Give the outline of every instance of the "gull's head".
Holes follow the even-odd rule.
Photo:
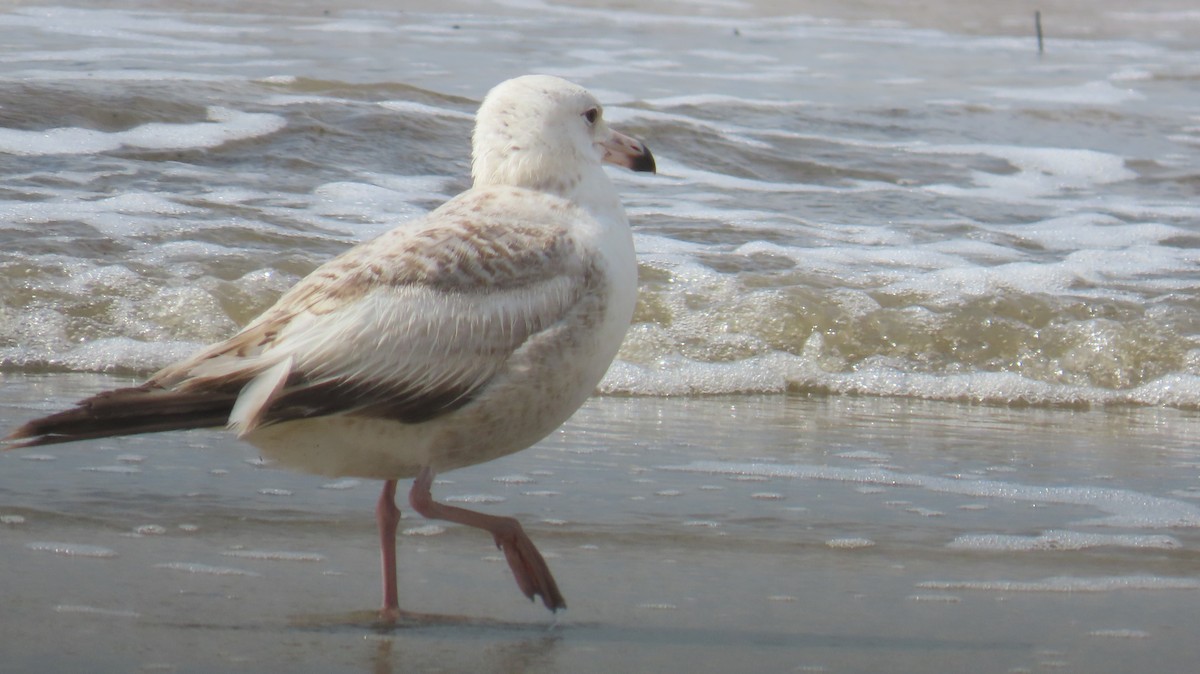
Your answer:
[[[603,108],[597,99],[584,88],[560,78],[542,75],[530,75],[504,81],[490,91],[479,108],[472,140],[472,174],[476,185],[511,185],[572,196],[585,177],[599,173],[603,161],[636,171],[655,171],[654,157],[643,143],[609,128],[603,117]]]

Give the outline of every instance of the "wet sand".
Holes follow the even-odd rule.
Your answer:
[[[299,475],[260,465],[252,450],[213,430],[4,452],[0,457],[1,671],[322,672],[612,672],[616,671],[1057,672],[1189,671],[1200,655],[1192,623],[1200,590],[1200,454],[1194,446],[1200,415],[1165,409],[1060,410],[1000,408],[875,398],[595,398],[562,430],[536,447],[500,461],[443,475],[434,490],[437,497],[520,518],[549,559],[571,607],[556,618],[521,597],[489,539],[472,530],[408,519],[400,549],[402,605],[421,615],[390,629],[374,623],[378,575],[372,509],[378,484]],[[124,380],[88,375],[4,376],[0,384],[0,428]]]

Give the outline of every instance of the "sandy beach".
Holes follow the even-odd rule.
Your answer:
[[[434,488],[441,497],[521,518],[556,570],[570,608],[556,617],[520,598],[490,542],[471,530],[405,521],[400,553],[402,606],[424,615],[393,629],[374,624],[376,557],[371,510],[376,484],[301,476],[260,465],[251,451],[219,432],[196,432],[4,453],[0,507],[2,671],[331,672],[891,671],[1186,671],[1200,654],[1190,624],[1200,580],[1194,575],[1200,491],[1193,486],[1200,457],[1189,440],[1198,432],[1195,415],[1171,410],[1025,410],[871,398],[758,398],[662,399],[595,398],[562,431],[533,449],[492,464],[451,473]],[[0,391],[0,427],[118,380],[96,376],[6,376]]]

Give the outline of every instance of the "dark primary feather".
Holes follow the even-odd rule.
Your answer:
[[[238,396],[238,389],[211,391],[174,391],[147,385],[107,391],[83,400],[70,409],[30,421],[16,429],[4,439],[11,443],[8,448],[30,447],[117,436],[225,426]],[[367,386],[357,386],[334,380],[311,384],[302,381],[288,386],[271,404],[264,416],[264,425],[299,419],[336,414],[348,414],[392,419],[404,423],[421,423],[458,409],[472,400],[478,389],[462,387],[430,391],[401,390],[383,391]]]
[[[83,400],[68,410],[30,421],[14,430],[5,440],[16,441],[10,448],[36,446],[115,436],[221,426],[225,424],[237,396],[237,392],[179,392],[143,386],[107,391]]]
[[[264,425],[297,419],[340,414],[388,419],[411,424],[427,421],[460,408],[472,400],[482,387],[478,386],[448,386],[430,390],[418,387],[395,386],[388,388],[381,388],[369,382],[351,383],[344,380],[336,379],[312,383],[295,383],[289,380],[289,385],[270,405],[264,416]]]

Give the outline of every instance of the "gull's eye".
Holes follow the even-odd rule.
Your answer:
[[[589,108],[583,115],[589,124],[595,124],[598,119],[599,119],[600,113],[598,108]]]

